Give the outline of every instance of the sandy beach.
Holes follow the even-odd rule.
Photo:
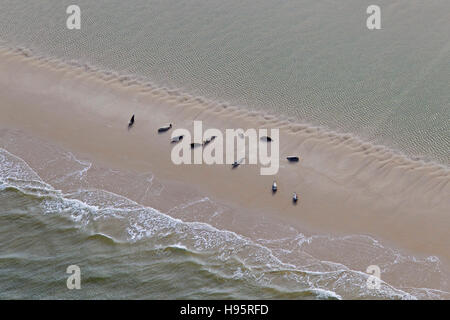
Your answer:
[[[436,256],[441,262],[441,277],[423,280],[418,286],[450,291],[450,283],[444,281],[450,274],[450,214],[450,172],[443,166],[409,159],[386,148],[365,143],[350,135],[344,135],[232,106],[217,104],[179,92],[148,86],[127,77],[98,72],[85,66],[70,65],[54,60],[34,58],[23,53],[2,49],[0,53],[0,147],[19,155],[42,177],[51,177],[63,164],[38,168],[47,155],[43,144],[71,151],[79,159],[86,159],[105,168],[129,173],[128,178],[99,180],[94,171],[87,187],[95,187],[101,185],[104,189],[165,212],[190,197],[207,197],[227,207],[229,212],[216,221],[217,226],[248,235],[253,231],[253,222],[262,219],[275,223],[279,221],[308,232],[335,235],[366,235],[383,241],[394,248],[419,257]],[[275,176],[261,176],[258,165],[242,165],[233,171],[230,165],[174,165],[171,160],[170,132],[158,134],[156,129],[171,122],[174,128],[192,129],[194,119],[203,121],[204,130],[208,128],[227,129],[280,128],[280,170]],[[165,188],[160,197],[143,197],[141,193],[145,187],[145,180],[129,177],[143,177],[148,172],[152,172]],[[283,233],[275,227],[269,225],[259,233]],[[300,156],[299,163],[290,163],[284,159],[291,154]],[[392,272],[383,279],[397,286],[396,275]],[[73,186],[61,182],[57,187],[65,192],[71,191]],[[273,179],[277,181],[279,191],[273,196],[270,189]],[[132,114],[137,120],[130,131],[126,127]],[[299,194],[299,202],[293,206],[291,199],[293,191]],[[363,273],[371,261],[365,261],[359,267]],[[350,249],[347,257],[339,257],[344,261],[353,255]],[[6,138],[16,136],[14,145]]]

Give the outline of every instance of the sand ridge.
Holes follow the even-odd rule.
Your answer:
[[[165,88],[156,88],[151,84],[143,84],[132,77],[94,70],[86,65],[67,64],[53,59],[33,57],[31,53],[22,51],[14,52],[5,49],[0,51],[0,126],[7,128],[17,128],[98,160],[108,163],[113,167],[155,172],[163,179],[175,181],[237,207],[283,217],[293,223],[335,233],[366,234],[381,238],[403,248],[424,255],[435,255],[447,263],[450,259],[448,230],[450,226],[450,173],[446,167],[407,158],[386,148],[365,143],[351,135],[329,132],[323,129],[224,104],[217,104],[199,97],[193,97]],[[156,129],[167,123],[173,123],[175,127],[192,128],[193,120],[202,120],[205,128],[280,128],[280,170],[276,176],[260,176],[258,166],[246,165],[232,171],[230,166],[185,165],[177,166],[170,162],[170,134],[158,135]],[[298,154],[302,159],[297,165],[284,161],[286,155]],[[126,128],[132,114],[136,114],[136,123],[130,132]],[[276,178],[279,189],[276,195],[271,196],[270,187]],[[299,194],[299,203],[295,206],[290,202],[293,191]]]

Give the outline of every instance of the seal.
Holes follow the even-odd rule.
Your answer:
[[[232,169],[234,169],[238,167],[244,160],[246,158],[242,158],[238,161],[235,161],[232,165]]]
[[[129,129],[134,125],[135,119],[135,115],[133,114],[130,120],[128,125],[128,129]]]
[[[172,124],[167,125],[169,126],[162,127],[158,129],[158,133],[162,133],[167,131],[171,129],[172,128]]]
[[[211,136],[211,137],[205,140],[203,144],[205,146],[209,144],[211,142],[217,137],[215,136]]]
[[[290,162],[297,162],[299,161],[299,157],[295,156],[288,156],[286,159]]]
[[[193,149],[197,147],[203,146],[203,144],[201,143],[192,143],[190,144],[191,148],[192,149]]]
[[[183,139],[184,135],[180,135],[180,136],[173,137],[170,142],[173,143],[175,143],[181,141]]]
[[[268,136],[267,136],[263,136],[260,138],[262,142],[263,141],[270,142],[274,140],[270,137]]]

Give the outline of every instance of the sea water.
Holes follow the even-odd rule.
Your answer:
[[[450,158],[450,100],[449,79],[450,72],[449,1],[377,1],[381,9],[381,30],[368,30],[366,25],[368,1],[216,1],[146,1],[110,1],[2,0],[0,4],[0,46],[25,48],[38,56],[47,56],[89,65],[182,92],[214,101],[262,111],[296,121],[356,135],[366,141],[384,145],[409,156],[448,165]],[[364,254],[384,257],[383,272],[388,274],[405,262],[426,279],[428,273],[439,274],[439,260],[435,257],[418,258],[406,256],[387,248],[374,239],[360,235],[336,238],[320,235],[307,236],[297,231],[287,238],[253,240],[227,230],[218,229],[204,222],[187,221],[100,189],[88,190],[81,188],[69,193],[60,192],[54,185],[67,174],[45,182],[19,157],[2,148],[0,152],[0,298],[299,298],[443,298],[446,293],[431,289],[394,287],[384,282],[380,291],[367,290],[367,274],[339,261],[339,254],[348,249],[357,250],[359,262],[364,261]],[[65,269],[72,264],[79,265],[82,273],[82,290],[67,290]],[[81,30],[69,30],[66,26],[66,7],[75,3],[81,8]],[[83,179],[90,168],[89,163],[72,158],[81,168],[70,178]],[[289,259],[290,255],[312,257],[312,264],[297,263]],[[320,248],[335,248],[336,256],[320,255]],[[190,202],[178,209],[189,211]]]
[[[439,259],[435,257],[418,258],[402,254],[385,246],[375,239],[362,235],[334,237],[316,234],[308,236],[286,225],[283,238],[250,238],[225,229],[219,229],[208,223],[187,219],[191,212],[207,209],[212,216],[220,213],[216,204],[207,198],[190,201],[169,210],[165,213],[105,190],[92,188],[76,188],[70,192],[65,193],[46,182],[22,159],[4,149],[0,149],[0,299],[343,299],[417,299],[444,298],[449,294],[432,288],[414,287],[396,287],[382,280],[376,290],[367,287],[368,274],[353,266],[376,261],[385,275],[401,271],[400,282],[411,283],[408,277],[424,279],[441,276]],[[74,265],[81,269],[80,290],[69,290],[67,268]],[[91,172],[82,170],[90,163],[83,162],[83,166],[62,177],[81,182]],[[77,166],[80,162],[72,158]]]
[[[445,0],[425,1],[414,0],[378,1],[381,12],[381,30],[368,30],[366,23],[369,0],[334,1],[288,0],[239,1],[199,0],[156,1],[140,0],[59,1],[54,0],[3,0],[0,4],[0,37],[7,45],[27,47],[37,54],[72,60],[150,81],[156,86],[165,87],[216,101],[268,112],[278,116],[346,133],[352,133],[369,142],[385,145],[409,156],[448,165],[450,160],[450,37],[449,2]],[[81,30],[68,30],[66,8],[72,4],[79,5],[81,12]]]

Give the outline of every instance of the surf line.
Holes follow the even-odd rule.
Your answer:
[[[203,132],[203,122],[198,120],[193,123],[194,134],[192,139],[190,131],[184,128],[178,128],[172,132],[171,141],[175,141],[179,142],[172,148],[171,155],[171,160],[175,165],[188,164],[232,164],[236,162],[236,159],[240,159],[240,164],[245,164],[246,148],[246,141],[248,141],[248,164],[261,164],[260,175],[274,175],[278,173],[279,167],[279,128],[270,129],[270,138],[267,134],[268,129],[257,129],[250,128],[245,131],[242,129],[225,129],[225,149],[224,146],[224,136],[221,130],[214,128],[209,128]],[[270,145],[270,155],[267,153]],[[182,136],[184,139],[177,139]],[[235,157],[235,150],[238,152]],[[194,158],[192,163],[192,153]]]

